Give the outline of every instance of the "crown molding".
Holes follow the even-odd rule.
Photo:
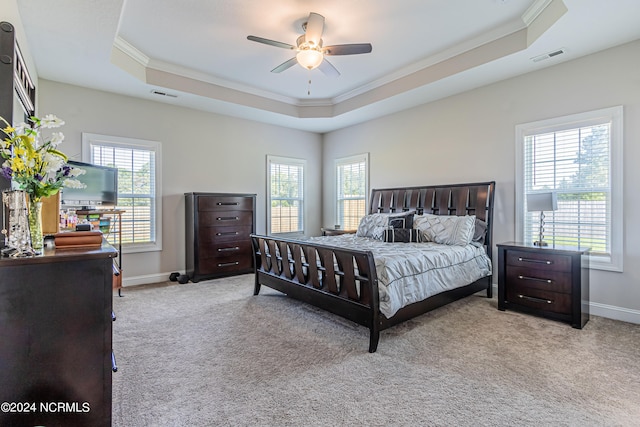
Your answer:
[[[223,88],[229,90],[237,95],[244,94],[250,97],[236,96],[236,102],[243,104],[242,99],[250,104],[256,103],[252,96],[280,104],[280,107],[247,105],[280,113],[285,104],[294,109],[284,114],[301,117],[313,117],[315,113],[320,117],[330,117],[360,108],[372,103],[408,90],[407,85],[418,87],[449,76],[467,68],[477,66],[489,61],[497,59],[495,47],[501,56],[508,55],[528,47],[528,43],[522,43],[520,35],[523,30],[531,32],[533,26],[540,26],[536,21],[551,5],[566,9],[562,0],[536,0],[520,17],[468,40],[434,54],[399,70],[332,98],[320,99],[303,99],[286,96],[225,79],[173,63],[166,62],[150,57],[119,36],[115,37],[113,47],[144,69],[137,69],[146,83],[154,84],[152,75],[158,76],[157,71],[165,75],[161,80],[173,82],[171,89],[217,99]],[[555,15],[544,19],[546,28],[537,29],[532,36],[534,40],[562,15]],[[197,93],[192,88],[196,81],[219,89]],[[188,81],[188,87],[180,89],[180,84]],[[120,63],[112,61],[127,71]],[[226,96],[228,102],[233,102]]]
[[[524,13],[522,16],[522,20],[527,27],[531,25],[535,20],[549,5],[555,1],[562,3],[562,0],[536,0]]]
[[[117,35],[114,40],[113,47],[117,49],[132,59],[140,65],[147,67],[150,62],[150,57],[146,55],[134,46],[121,37]]]

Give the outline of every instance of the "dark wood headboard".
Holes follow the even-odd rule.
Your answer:
[[[473,215],[487,223],[487,233],[485,239],[485,243],[489,257],[491,257],[491,246],[493,211],[493,204],[495,188],[495,181],[477,183],[425,186],[379,189],[372,189],[369,204],[369,213],[390,213],[407,211],[415,209],[417,214],[428,213],[439,215]]]

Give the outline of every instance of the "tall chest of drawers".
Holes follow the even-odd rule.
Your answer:
[[[188,277],[192,282],[237,274],[249,273],[253,271],[253,260],[250,234],[255,232],[255,194],[211,193],[185,192],[186,258],[186,272]]]
[[[588,257],[589,249],[573,247],[540,247],[513,242],[498,244],[498,310],[514,309],[570,323],[575,328],[581,329],[589,320],[589,278]]]

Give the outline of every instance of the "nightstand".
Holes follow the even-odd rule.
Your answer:
[[[589,285],[588,248],[557,246],[552,245],[541,247],[515,242],[497,243],[498,253],[498,310],[512,309],[570,323],[572,327],[580,329],[589,321]]]
[[[331,228],[321,228],[322,236],[334,236],[344,234],[355,234],[357,230],[347,230]]]

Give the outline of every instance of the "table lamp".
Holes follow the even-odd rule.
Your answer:
[[[534,242],[534,246],[547,246],[547,244],[544,240],[544,212],[557,210],[557,193],[553,192],[546,192],[544,193],[537,193],[527,194],[527,211],[531,212],[534,211],[540,211],[539,240]]]

